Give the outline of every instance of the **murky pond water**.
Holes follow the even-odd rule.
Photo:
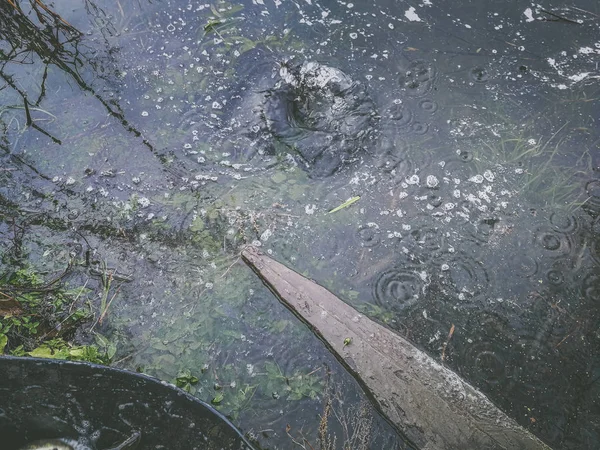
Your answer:
[[[1,5],[0,142],[0,244],[6,272],[8,253],[48,274],[60,273],[72,261],[69,283],[107,291],[111,306],[98,328],[118,346],[114,364],[171,380],[186,372],[200,380],[187,386],[200,398],[213,402],[243,430],[267,448],[292,448],[294,441],[316,445],[326,397],[334,398],[340,423],[332,419],[329,432],[359,448],[401,448],[411,446],[369,407],[360,387],[314,335],[279,302],[238,259],[240,247],[254,242],[278,260],[319,282],[372,318],[385,323],[474,384],[517,421],[557,449],[591,449],[600,446],[600,135],[597,122],[600,118],[600,4],[591,0],[548,9],[525,2],[442,2],[402,3],[384,0],[364,4],[326,0],[214,2],[107,2],[53,3],[55,33],[39,33],[35,13],[21,5],[32,26],[24,37],[14,25],[17,15],[10,4]],[[333,214],[327,212],[357,195],[361,200]],[[114,274],[106,287],[106,270]],[[89,299],[98,308],[100,296]]]

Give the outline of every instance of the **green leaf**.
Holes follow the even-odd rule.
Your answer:
[[[8,338],[5,334],[1,334],[3,335],[0,335],[0,354],[3,354],[6,346],[8,342]]]
[[[212,404],[217,405],[218,405],[223,401],[224,397],[223,393],[219,392],[211,401]]]
[[[284,331],[285,329],[290,323],[288,320],[280,320],[273,323],[271,323],[270,327],[272,331],[280,333]]]
[[[84,354],[84,350],[86,350],[82,347],[74,347],[68,351],[70,357],[77,358],[81,358]]]
[[[105,337],[98,333],[95,333],[94,337],[96,342],[99,347],[105,348],[109,345],[109,341]]]
[[[268,360],[265,364],[265,369],[270,379],[271,378],[277,378],[282,376],[281,372],[277,364],[273,362],[269,361]]]
[[[53,353],[52,349],[42,346],[36,348],[29,352],[27,352],[27,354],[33,357],[50,358],[57,358],[57,353]]]
[[[292,391],[290,395],[286,398],[288,398],[288,400],[295,401],[302,399],[303,396],[301,392],[299,391]]]
[[[110,342],[107,348],[107,356],[109,360],[112,360],[114,357],[116,353],[117,349],[116,344]]]
[[[348,207],[358,201],[361,197],[360,196],[356,196],[349,199],[345,202],[329,211],[329,214],[331,214]]]

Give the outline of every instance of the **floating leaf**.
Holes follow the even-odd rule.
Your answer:
[[[358,201],[361,197],[360,196],[356,196],[349,199],[345,202],[329,211],[329,214],[334,213],[351,205]]]
[[[222,393],[218,393],[211,401],[211,403],[215,405],[219,405],[223,400],[224,399],[224,395]]]

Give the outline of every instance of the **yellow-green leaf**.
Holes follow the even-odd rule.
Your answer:
[[[68,352],[71,357],[79,357],[83,356],[84,352],[84,348],[82,347],[74,347],[76,348],[69,349],[69,351]]]
[[[33,357],[50,358],[56,358],[56,356],[49,347],[40,346],[27,353],[29,355]]]
[[[356,196],[349,199],[340,205],[333,209],[329,211],[329,214],[334,213],[351,205],[358,201],[361,197],[360,196]]]

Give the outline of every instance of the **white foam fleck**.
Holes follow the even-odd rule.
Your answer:
[[[485,191],[479,191],[478,193],[478,197],[481,199],[485,200],[488,203],[492,202],[490,198]]]
[[[432,188],[434,188],[438,186],[439,184],[438,178],[433,175],[428,175],[426,179],[426,183],[427,187]]]
[[[414,7],[410,7],[404,14],[406,18],[410,21],[415,22],[421,22],[421,18],[417,15]]]
[[[590,74],[589,72],[583,72],[578,74],[569,76],[568,78],[573,81],[576,82],[578,82],[588,77]]]
[[[533,12],[532,12],[531,8],[526,8],[523,14],[526,16],[526,22],[531,22],[535,20],[533,16]]]
[[[411,185],[419,184],[420,180],[418,175],[415,174],[410,177],[406,179],[406,184],[407,182],[410,186]]]

